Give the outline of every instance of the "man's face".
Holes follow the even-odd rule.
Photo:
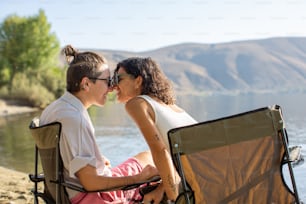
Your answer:
[[[103,106],[107,100],[107,95],[110,89],[110,73],[109,69],[106,69],[102,71],[101,75],[95,78],[95,82],[92,82],[90,89],[89,97],[92,99],[92,104],[100,106]]]

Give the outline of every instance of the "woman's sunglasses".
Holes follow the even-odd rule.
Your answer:
[[[122,79],[123,79],[122,76],[133,76],[130,74],[126,73],[118,74],[118,72],[115,72],[113,76],[111,81],[111,85],[112,87],[117,86]]]

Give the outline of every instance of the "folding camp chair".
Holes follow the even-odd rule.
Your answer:
[[[82,186],[69,182],[65,181],[63,173],[64,169],[62,160],[61,158],[59,145],[61,132],[61,123],[55,122],[41,126],[39,126],[39,119],[34,118],[31,122],[29,127],[36,144],[35,147],[35,161],[34,174],[29,174],[29,177],[32,182],[34,182],[34,188],[32,192],[34,196],[34,200],[35,204],[38,204],[41,199],[48,204],[69,204],[70,202],[67,192],[66,193],[67,188],[72,189],[76,191],[83,192],[102,192],[120,190],[129,190],[140,186],[146,184],[143,186],[150,185],[152,181],[153,183],[160,182],[160,177],[155,177],[147,181],[125,186],[121,186],[116,188],[107,189],[103,189],[95,191],[86,191]],[[41,165],[42,167],[43,173],[39,173],[39,156],[40,158]],[[43,191],[39,191],[38,184],[43,182]]]
[[[291,163],[289,160],[288,139],[280,107],[276,105],[272,107],[267,107],[223,118],[174,129],[168,131],[168,137],[170,145],[172,158],[181,177],[182,181],[182,192],[175,203],[186,203],[209,204],[214,203],[229,204],[260,204],[285,204],[300,203],[300,202]],[[291,186],[285,183],[282,170],[287,166],[290,176]]]

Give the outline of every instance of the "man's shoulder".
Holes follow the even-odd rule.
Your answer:
[[[44,109],[41,115],[41,120],[46,121],[52,121],[65,122],[70,121],[75,123],[81,120],[82,116],[82,114],[77,108],[66,102],[61,100],[57,100],[51,103],[51,104]]]

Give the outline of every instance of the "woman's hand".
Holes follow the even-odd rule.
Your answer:
[[[161,182],[158,187],[153,191],[152,191],[149,193],[145,194],[143,199],[143,203],[148,203],[159,204],[162,200],[164,196],[165,192],[162,184]]]

